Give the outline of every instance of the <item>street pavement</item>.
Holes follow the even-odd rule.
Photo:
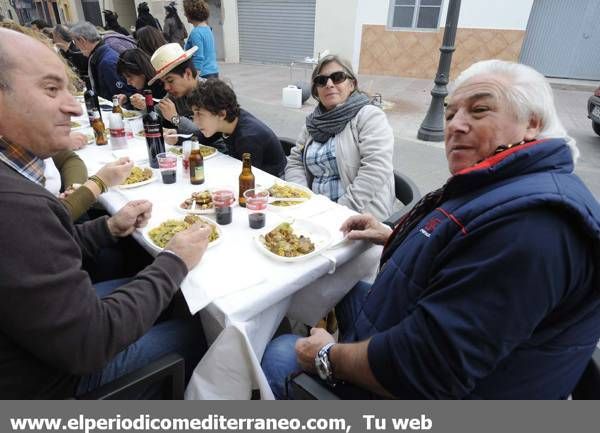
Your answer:
[[[359,75],[359,87],[370,94],[380,93],[384,101],[384,108],[395,135],[395,148],[393,158],[394,168],[408,176],[418,185],[422,194],[441,186],[449,176],[444,153],[443,143],[422,142],[416,138],[419,127],[426,114],[431,99],[430,92],[434,84],[431,80],[385,76]],[[309,99],[301,109],[284,108],[281,104],[282,87],[298,82],[310,80],[310,71],[299,68],[291,69],[287,66],[222,63],[220,77],[231,83],[237,95],[241,107],[252,113],[272,128],[278,136],[297,138],[306,117],[315,107],[315,100]],[[597,83],[579,82],[568,80],[551,80],[560,119],[571,136],[576,139],[581,152],[576,171],[596,197],[600,200],[600,138],[593,132],[590,121],[587,117],[587,100]]]

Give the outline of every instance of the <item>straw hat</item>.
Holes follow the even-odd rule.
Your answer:
[[[157,80],[163,77],[176,67],[191,58],[194,53],[199,47],[195,46],[186,51],[177,43],[169,43],[158,48],[151,57],[151,62],[157,74],[148,82],[148,86],[152,84]]]

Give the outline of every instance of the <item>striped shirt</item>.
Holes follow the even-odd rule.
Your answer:
[[[17,145],[9,143],[5,138],[0,137],[0,160],[28,179],[44,187],[45,185],[45,179],[44,175],[45,167],[44,161],[25,149]]]
[[[307,169],[314,177],[312,184],[312,191],[326,196],[333,201],[337,202],[345,193],[340,177],[336,161],[336,155],[335,136],[324,143],[320,143],[315,141],[307,148],[305,158],[305,164]]]

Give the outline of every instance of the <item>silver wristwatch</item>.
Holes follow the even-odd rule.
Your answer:
[[[177,115],[172,116],[170,122],[176,127],[178,127],[180,123],[180,116],[176,114]]]
[[[331,342],[327,344],[321,348],[315,357],[315,366],[320,378],[323,380],[327,381],[327,383],[333,386],[335,382],[333,370],[333,366],[329,358],[329,353],[331,349],[336,343]]]

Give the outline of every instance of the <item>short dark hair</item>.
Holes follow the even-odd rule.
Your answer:
[[[145,26],[136,31],[135,36],[137,40],[138,46],[141,49],[145,52],[151,57],[157,49],[162,46],[168,43],[165,38],[162,32],[152,26]]]
[[[143,75],[147,82],[155,76],[156,74],[155,70],[151,63],[150,58],[146,53],[138,48],[134,48],[122,52],[119,57],[116,68],[118,74],[122,75],[126,73],[137,75]]]
[[[187,18],[194,21],[201,22],[205,21],[210,17],[209,8],[207,4],[204,0],[184,0],[183,5],[185,14]]]
[[[211,78],[200,84],[190,95],[187,100],[190,107],[198,109],[202,108],[215,115],[219,114],[222,110],[226,112],[225,120],[231,122],[240,116],[240,108],[234,91],[227,83],[215,78]]]
[[[172,73],[177,75],[182,76],[185,74],[185,70],[188,69],[191,71],[193,77],[196,78],[198,73],[198,72],[191,59],[186,60],[186,61],[175,67],[170,71],[168,73]]]

